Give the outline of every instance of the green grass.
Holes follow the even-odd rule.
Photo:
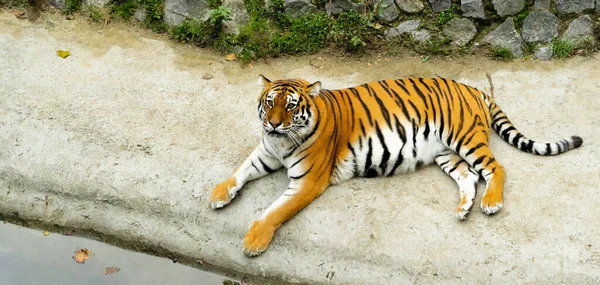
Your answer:
[[[506,61],[510,60],[514,58],[514,54],[510,51],[510,49],[502,47],[496,47],[492,48],[491,58],[495,60],[499,60]]]
[[[139,4],[145,6],[146,10],[146,17],[143,23],[145,26],[158,33],[163,33],[167,31],[167,26],[164,22],[164,0],[139,0]]]
[[[456,17],[460,17],[462,13],[460,5],[456,4],[452,4],[449,10],[443,11],[438,14],[437,23],[437,24],[441,26],[445,24]]]
[[[558,39],[557,39],[553,41],[553,49],[552,47],[553,53],[553,57],[560,58],[564,59],[565,58],[569,57],[574,49],[574,45],[571,42]]]
[[[103,22],[104,18],[104,17],[101,10],[97,7],[94,5],[89,5],[89,7],[87,7],[88,16],[91,21],[97,23]]]
[[[530,8],[526,7],[523,9],[513,17],[516,31],[517,30],[521,30],[523,23],[525,19],[529,14],[529,9]]]
[[[65,9],[63,10],[65,14],[71,14],[80,10],[81,8],[81,0],[65,0]]]
[[[134,0],[113,0],[111,3],[110,9],[111,17],[113,18],[120,19],[125,21],[129,21],[132,18],[136,8],[136,4],[135,4]]]

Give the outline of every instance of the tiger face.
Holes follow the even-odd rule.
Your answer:
[[[312,84],[304,80],[300,79],[280,80],[272,82],[261,74],[260,78],[264,88],[261,93],[258,107],[259,117],[262,122],[263,129],[268,136],[274,138],[285,138],[299,144],[311,131],[315,120],[315,105],[313,99],[319,93],[321,84],[318,81]]]

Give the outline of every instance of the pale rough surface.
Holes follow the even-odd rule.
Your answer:
[[[399,17],[399,12],[394,0],[382,0],[380,4],[380,6],[378,10],[377,15],[378,20],[382,23],[388,23],[392,21],[393,21]]]
[[[256,284],[265,284],[257,276],[280,278],[296,284],[597,284],[600,280],[600,196],[598,192],[600,180],[600,82],[591,79],[600,77],[599,57],[578,57],[566,61],[497,63],[470,58],[448,61],[405,58],[381,59],[379,65],[319,57],[280,59],[243,68],[236,62],[228,62],[203,50],[178,46],[158,40],[151,34],[139,34],[124,26],[99,33],[82,22],[55,22],[57,28],[69,24],[69,29],[47,30],[45,26],[17,20],[10,12],[0,13],[0,148],[0,216],[37,221],[42,224],[73,227],[163,249],[249,275]],[[261,257],[251,259],[242,255],[242,237],[250,224],[285,190],[286,179],[281,171],[248,185],[229,207],[217,212],[208,208],[209,190],[228,176],[259,141],[259,122],[256,115],[257,75],[262,72],[272,78],[302,76],[312,81],[321,80],[326,88],[344,87],[372,80],[405,76],[447,76],[488,91],[485,70],[493,75],[496,101],[527,136],[541,140],[554,140],[576,134],[584,138],[583,148],[555,157],[540,157],[520,152],[492,134],[491,147],[507,172],[504,209],[490,218],[476,208],[465,223],[454,218],[458,190],[453,181],[435,166],[414,173],[391,178],[355,179],[331,188],[278,230],[271,246]],[[69,49],[73,55],[64,60],[56,56],[55,49]],[[206,71],[215,75],[211,81],[200,79]],[[284,284],[277,279],[272,284]]]
[[[492,47],[496,47],[509,48],[513,55],[519,57],[523,57],[522,44],[522,39],[520,34],[516,31],[513,18],[509,17],[508,19],[487,35],[486,35],[482,41],[484,43],[490,44]]]
[[[513,15],[517,13],[523,9],[524,7],[524,0],[492,0],[493,5],[495,10],[496,10],[497,14],[503,17],[509,15]]]
[[[454,45],[460,46],[469,43],[477,33],[477,29],[469,19],[463,18],[454,18],[444,25],[443,35],[451,39]]]
[[[546,43],[558,36],[558,18],[550,12],[531,12],[525,19],[523,23],[522,32],[522,37],[524,41],[529,42],[537,42]]]
[[[424,6],[423,2],[420,0],[395,0],[395,2],[401,10],[406,12],[409,13],[415,13],[420,11],[423,10]]]
[[[562,37],[563,40],[569,41],[576,45],[579,45],[589,40],[593,43],[595,39],[593,33],[594,24],[589,15],[582,15],[576,19],[571,22]]]
[[[435,12],[441,12],[450,9],[452,2],[451,0],[429,0],[429,2],[431,5],[432,10]]]
[[[553,52],[553,48],[552,50],[553,45],[552,43],[548,43],[546,44],[542,44],[536,47],[536,49],[534,53],[535,58],[542,60],[549,60],[552,58]]]
[[[164,7],[164,19],[167,24],[171,26],[176,26],[181,24],[187,19],[192,19],[197,20],[204,21],[208,19],[210,15],[208,4],[208,2],[204,0],[165,0]]]
[[[466,17],[485,19],[485,14],[484,5],[482,0],[461,0],[461,3],[462,15]]]
[[[594,9],[594,4],[596,0],[556,0],[556,6],[559,13],[578,13],[582,12],[586,10]]]

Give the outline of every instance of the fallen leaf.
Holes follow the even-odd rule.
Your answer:
[[[47,236],[51,233],[50,232],[46,230],[46,231],[43,232],[44,237],[45,236]]]
[[[58,50],[56,51],[58,56],[64,59],[68,57],[69,55],[70,57],[70,53],[71,52],[62,50]]]
[[[234,53],[230,53],[232,54],[229,54],[224,58],[228,61],[235,61],[237,59],[237,55]]]
[[[105,270],[105,275],[108,275],[116,273],[120,271],[121,269],[117,267],[113,267],[115,266],[111,267],[106,267]]]
[[[378,23],[375,23],[375,25],[373,27],[378,30],[382,28],[382,25]]]
[[[17,18],[22,19],[27,18],[27,16],[24,11],[18,10],[14,10],[13,13]]]
[[[85,248],[83,248],[75,251],[75,255],[73,257],[74,260],[79,263],[84,263],[89,257],[90,256],[94,253]]]

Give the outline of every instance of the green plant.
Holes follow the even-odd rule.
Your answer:
[[[507,61],[513,58],[514,58],[514,56],[511,50],[507,48],[498,46],[493,48],[492,49],[491,58],[495,60],[500,60]]]
[[[530,8],[526,7],[523,9],[513,17],[514,21],[515,28],[518,30],[520,30],[526,17],[529,15],[529,9]]]
[[[209,21],[212,26],[213,26],[214,30],[215,36],[219,36],[223,29],[223,22],[231,20],[231,15],[230,11],[226,8],[222,6],[218,6],[217,8],[213,9],[210,10],[210,16]]]
[[[71,14],[80,10],[81,6],[81,0],[65,0],[65,4],[64,13],[67,14]]]
[[[553,45],[552,49],[553,53],[553,56],[557,58],[566,58],[570,56],[574,48],[573,44],[570,41],[557,39],[553,41]]]
[[[131,19],[135,11],[136,6],[133,0],[113,0],[110,8],[110,12],[112,17],[127,21]]]
[[[331,29],[329,35],[332,42],[337,45],[344,48],[348,51],[356,51],[366,45],[365,41],[379,32],[373,28],[372,17],[370,14],[362,15],[352,11],[340,13],[331,23]]]
[[[167,27],[163,20],[164,16],[164,0],[139,0],[141,4],[146,7],[146,17],[144,23],[147,27],[158,33],[162,33],[167,31]]]
[[[537,46],[537,44],[532,42],[526,42],[525,45],[525,50],[526,54],[534,54],[536,50]]]
[[[93,22],[99,23],[104,21],[104,17],[102,13],[99,8],[93,5],[89,5],[89,6],[87,9],[89,19]]]
[[[182,24],[171,29],[171,37],[176,40],[180,42],[185,42],[194,43],[201,46],[205,46],[210,43],[210,37],[212,32],[210,28],[206,23],[198,21],[192,20],[185,20]]]
[[[441,26],[445,24],[456,17],[459,17],[461,14],[461,7],[457,4],[452,4],[449,10],[443,11],[438,14],[437,24]]]

